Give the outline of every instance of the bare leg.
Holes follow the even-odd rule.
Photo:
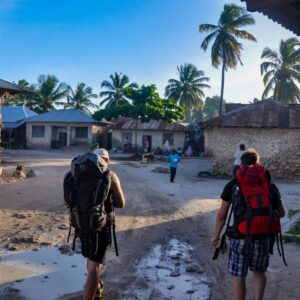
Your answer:
[[[255,296],[254,299],[257,300],[262,300],[263,298],[266,285],[267,280],[266,273],[264,272],[258,272],[254,271],[253,274],[254,295]]]
[[[94,298],[97,288],[99,284],[99,278],[100,274],[101,264],[87,259],[87,268],[88,274],[86,282],[84,288],[84,300],[91,300]]]
[[[236,300],[245,300],[246,298],[246,277],[240,277],[234,276],[233,279],[233,299]]]

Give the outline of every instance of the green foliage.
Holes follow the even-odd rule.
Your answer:
[[[39,75],[37,84],[29,84],[25,79],[19,80],[18,84],[31,90],[35,93],[32,95],[18,95],[12,96],[8,99],[7,104],[12,105],[25,105],[30,109],[38,113],[43,113],[55,109],[54,105],[58,105],[63,104],[61,101],[68,95],[69,91],[69,87],[64,83],[59,81],[55,76],[51,75]]]
[[[101,84],[101,88],[105,88],[107,90],[100,92],[100,97],[105,97],[100,103],[101,106],[105,104],[107,108],[110,107],[121,104],[129,104],[130,102],[128,98],[126,97],[125,92],[126,87],[131,87],[129,88],[138,89],[138,84],[134,83],[129,84],[129,77],[126,75],[121,74],[123,73],[115,73],[114,75],[110,75],[111,82],[109,81],[104,80]]]
[[[114,118],[123,117],[129,117],[135,119],[140,118],[143,122],[147,121],[151,119],[159,120],[163,120],[171,123],[175,121],[183,119],[183,109],[176,104],[175,100],[169,99],[161,99],[158,93],[155,85],[145,86],[143,85],[140,89],[136,89],[132,87],[128,87],[124,90],[126,97],[132,99],[132,104],[121,104],[110,107],[97,111],[93,116],[95,119],[100,120],[103,118],[110,120]]]
[[[290,39],[280,41],[279,51],[270,49],[269,47],[264,48],[261,58],[266,60],[261,63],[261,73],[263,75],[263,80],[265,87],[262,97],[263,99],[268,98],[269,94],[274,99],[286,104],[295,103],[300,103],[300,92],[299,88],[300,78],[300,41],[296,38],[288,38]]]
[[[296,224],[286,232],[289,234],[298,235],[300,235],[300,223]]]
[[[293,210],[295,209],[289,209],[288,213],[288,217],[290,218],[297,214],[300,210],[299,209]]]
[[[64,103],[59,101],[64,99],[69,93],[69,87],[64,83],[59,81],[55,76],[51,75],[40,75],[38,78],[38,82],[36,86],[36,93],[34,98],[36,107],[35,110],[36,112],[41,113],[47,112],[55,109],[55,105],[63,105]]]
[[[87,86],[83,83],[79,83],[76,88],[75,91],[70,87],[69,88],[69,94],[67,97],[67,103],[64,104],[64,107],[67,108],[79,109],[85,112],[90,113],[89,107],[94,108],[98,108],[98,106],[94,104],[91,100],[93,98],[97,98],[97,95],[92,93],[92,88]]]
[[[255,37],[246,31],[239,28],[255,24],[254,18],[242,7],[232,4],[225,4],[217,25],[207,24],[202,24],[198,27],[200,32],[209,32],[209,35],[202,41],[201,47],[206,51],[211,41],[213,41],[211,55],[212,65],[217,68],[221,63],[225,63],[225,70],[236,67],[238,63],[242,64],[241,57],[242,45],[237,39],[243,39],[252,41],[256,41]]]
[[[204,115],[204,119],[206,120],[213,117],[217,117],[218,115],[219,108],[220,104],[220,96],[214,95],[216,96],[211,97],[207,97],[205,101],[203,113]],[[222,110],[224,110],[224,107],[226,102],[224,99],[222,102]]]
[[[211,88],[208,84],[205,83],[209,81],[209,78],[204,76],[205,75],[203,71],[197,69],[197,67],[191,64],[185,64],[178,67],[177,68],[179,75],[179,80],[175,79],[169,79],[168,84],[165,89],[165,96],[169,99],[174,99],[181,106],[185,109],[186,113],[186,119],[188,114],[194,109],[203,109],[203,100],[205,96],[203,90],[205,88]]]
[[[34,110],[36,109],[36,105],[34,99],[34,95],[30,95],[18,94],[17,95],[13,95],[8,97],[5,101],[5,105],[15,105],[17,106],[26,105],[29,109]],[[21,79],[16,83],[20,86],[26,88],[35,92],[36,88],[35,89],[35,85],[31,84],[28,83],[25,79]]]

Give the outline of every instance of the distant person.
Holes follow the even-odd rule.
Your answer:
[[[127,136],[124,141],[124,148],[127,149],[129,147],[130,143],[129,144],[129,139]]]
[[[144,151],[145,153],[149,153],[151,149],[150,148],[150,143],[148,139],[146,139],[145,142],[145,147]]]
[[[162,149],[158,146],[154,153],[156,155],[161,155],[163,153]]]
[[[173,183],[175,178],[178,165],[180,158],[175,149],[172,149],[170,154],[168,156],[170,171],[170,182]]]
[[[245,146],[244,144],[240,144],[239,147],[239,149],[235,152],[234,157],[235,158],[233,172],[234,177],[237,171],[240,167],[241,163],[241,157],[245,151]]]
[[[168,155],[170,151],[170,145],[168,140],[166,140],[166,142],[164,144],[164,150],[166,155]]]
[[[185,152],[186,156],[190,157],[190,155],[191,157],[193,153],[192,148],[191,146],[188,146],[187,150]]]
[[[76,157],[72,162],[71,171],[66,174],[64,182],[64,194],[65,202],[70,208],[70,218],[72,226],[75,227],[75,235],[73,245],[75,244],[76,237],[79,237],[81,244],[81,252],[83,256],[87,258],[87,278],[84,287],[84,300],[101,299],[104,291],[104,285],[100,278],[100,274],[105,258],[106,251],[111,244],[111,232],[115,241],[116,253],[118,256],[114,227],[114,207],[123,208],[125,204],[125,199],[118,176],[112,171],[108,167],[110,163],[109,155],[107,149],[99,148],[93,153],[89,153]]]
[[[228,271],[233,277],[233,296],[231,299],[238,300],[242,300],[246,299],[246,278],[249,268],[253,273],[254,299],[258,300],[262,300],[267,280],[266,273],[269,263],[269,257],[273,252],[273,248],[277,235],[281,234],[280,227],[280,218],[284,217],[285,211],[282,205],[281,198],[278,188],[271,181],[271,177],[269,171],[259,164],[259,156],[254,149],[248,149],[241,157],[241,165],[236,174],[236,178],[227,183],[221,195],[222,203],[216,218],[215,232],[211,240],[212,244],[217,250],[222,249],[222,244],[225,243],[225,233],[230,239],[230,245]],[[231,210],[229,215],[233,217],[233,225],[228,219],[225,232],[220,242],[220,236],[228,215],[230,206]],[[277,247],[281,246],[281,253],[284,260],[284,255],[282,243]]]
[[[179,155],[180,159],[183,153],[182,149],[180,147],[177,149],[177,154]]]

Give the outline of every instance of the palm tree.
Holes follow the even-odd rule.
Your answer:
[[[35,101],[38,106],[38,112],[43,113],[55,109],[54,104],[61,105],[65,104],[61,102],[69,93],[69,87],[64,83],[59,81],[55,76],[51,75],[40,75],[38,78],[38,83],[36,89]]]
[[[91,98],[97,98],[97,95],[92,93],[92,88],[85,85],[87,84],[83,83],[78,83],[77,88],[76,86],[75,92],[70,86],[69,89],[69,94],[67,97],[67,102],[64,106],[66,107],[64,108],[72,108],[79,109],[90,114],[91,112],[88,107],[94,108],[98,108],[98,106],[94,104],[91,100]]]
[[[187,119],[188,114],[192,109],[197,108],[202,109],[204,105],[203,100],[205,96],[203,89],[211,87],[207,84],[204,83],[209,81],[209,78],[204,76],[204,72],[202,70],[198,70],[197,67],[191,64],[185,64],[177,67],[179,74],[179,80],[175,79],[169,79],[168,84],[165,89],[165,96],[169,99],[173,99],[177,101],[179,105],[185,108],[186,116]]]
[[[18,94],[16,95],[12,95],[7,98],[5,102],[5,105],[15,105],[17,106],[24,105],[28,108],[32,110],[34,110],[36,109],[36,105],[34,97],[34,94],[30,95],[24,94]],[[33,84],[31,84],[24,79],[22,79],[17,82],[17,85],[33,91],[34,93],[36,90],[35,85]]]
[[[300,103],[300,92],[299,88],[300,76],[300,41],[296,38],[288,38],[290,39],[280,41],[279,51],[273,50],[267,47],[263,51],[261,58],[266,60],[261,63],[261,74],[264,75],[263,80],[265,87],[262,97],[262,99],[266,99],[270,93],[274,99],[286,104],[293,103]]]
[[[191,64],[185,64],[178,67],[177,68],[179,75],[179,80],[175,79],[170,79],[165,89],[165,96],[169,99],[173,99],[177,101],[179,105],[185,108],[185,118],[188,119],[189,114],[194,108],[202,109],[204,104],[203,99],[205,96],[203,90],[205,88],[210,88],[210,86],[204,83],[209,81],[209,78],[204,76],[205,75],[203,71],[197,69],[197,67]]]
[[[237,39],[243,39],[252,41],[256,41],[256,38],[248,32],[244,30],[240,30],[241,27],[254,24],[255,22],[254,18],[243,8],[234,4],[225,4],[223,12],[221,14],[217,25],[207,24],[203,24],[199,26],[199,32],[209,32],[209,35],[202,41],[201,47],[206,51],[211,41],[214,40],[212,46],[211,55],[212,65],[217,68],[222,62],[222,74],[221,91],[219,111],[220,116],[222,113],[222,105],[224,94],[224,86],[225,72],[230,68],[235,68],[239,62],[242,65],[241,57],[242,45]]]
[[[100,97],[105,97],[105,99],[100,102],[100,106],[106,103],[106,107],[110,107],[114,106],[118,104],[124,104],[129,103],[129,102],[125,95],[125,88],[127,87],[138,88],[138,84],[134,83],[129,84],[129,77],[126,75],[121,74],[123,73],[115,73],[114,75],[110,75],[111,82],[104,80],[101,84],[101,88],[106,88],[106,91],[104,91],[100,93]]]

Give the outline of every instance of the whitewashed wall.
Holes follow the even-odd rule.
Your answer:
[[[143,137],[144,135],[148,135],[152,136],[152,150],[154,150],[158,147],[163,147],[163,135],[164,131],[152,131],[149,130],[145,131],[138,131],[137,138],[138,149],[142,149],[143,147]],[[112,135],[113,148],[116,148],[123,149],[124,145],[123,144],[123,140],[122,133],[129,132],[133,133],[132,134],[132,146],[136,145],[135,144],[135,131],[129,130],[113,130]],[[173,147],[177,148],[179,147],[183,148],[185,141],[185,132],[172,132],[174,135],[174,143]],[[165,133],[172,133],[169,131],[165,131]]]

